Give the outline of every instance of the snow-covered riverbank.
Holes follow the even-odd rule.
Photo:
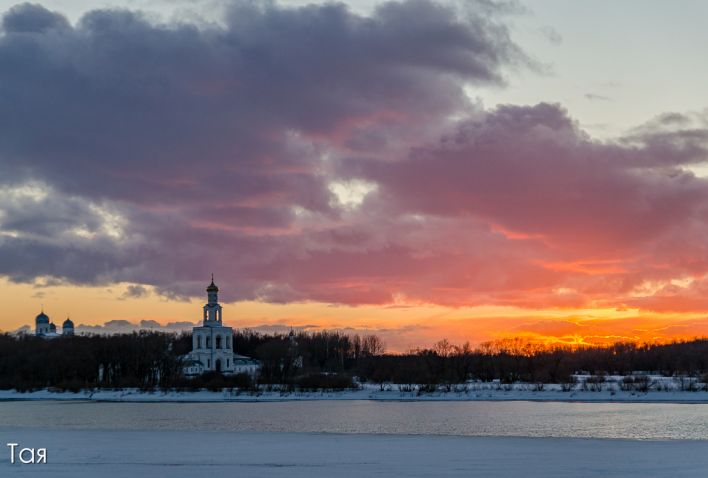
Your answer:
[[[703,476],[708,468],[708,441],[640,441],[584,439],[470,437],[348,434],[209,432],[0,429],[0,441],[47,448],[47,464],[30,465],[10,464],[9,453],[3,452],[0,458],[0,476],[70,478],[96,477],[110,478],[131,476],[144,478],[169,476],[175,478],[202,476],[277,477],[291,478],[321,476],[358,477],[362,476],[403,477],[539,477],[682,477]]]
[[[622,387],[616,380],[590,386],[578,384],[568,391],[568,386],[557,384],[524,384],[473,383],[439,388],[433,391],[423,391],[410,386],[362,384],[359,389],[342,391],[292,392],[265,390],[257,392],[233,390],[213,391],[164,391],[146,392],[135,389],[109,390],[89,390],[76,393],[45,390],[23,393],[12,390],[0,390],[0,400],[79,400],[129,402],[157,402],[161,401],[186,402],[261,401],[338,400],[417,401],[510,401],[514,400],[537,401],[620,402],[677,403],[708,403],[708,392],[701,386],[695,391],[685,390],[691,388],[673,379],[667,379],[657,387],[645,390]]]

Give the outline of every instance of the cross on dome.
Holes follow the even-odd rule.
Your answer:
[[[211,282],[209,285],[206,290],[208,292],[218,292],[219,290],[219,289],[216,285],[215,286],[213,272],[212,275]]]

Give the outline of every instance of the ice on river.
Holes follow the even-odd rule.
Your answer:
[[[0,429],[2,443],[15,442],[23,446],[48,448],[48,463],[35,465],[10,464],[9,448],[5,448],[0,464],[0,477],[96,478],[199,477],[212,476],[297,478],[318,476],[357,477],[443,477],[614,477],[673,477],[705,476],[708,465],[708,441],[635,441],[625,440],[401,435],[174,431],[5,429]]]

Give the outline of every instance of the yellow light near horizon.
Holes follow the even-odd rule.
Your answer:
[[[314,302],[279,304],[251,301],[224,303],[224,322],[232,327],[263,329],[294,327],[312,330],[331,329],[349,333],[375,333],[384,339],[388,350],[399,352],[418,347],[428,347],[444,337],[457,344],[469,342],[473,345],[513,337],[548,346],[565,345],[602,345],[618,341],[654,342],[708,336],[708,320],[700,314],[653,314],[634,309],[619,310],[608,308],[586,309],[550,309],[534,310],[505,306],[448,307],[426,304],[407,304],[346,306]],[[24,325],[33,326],[34,319],[42,306],[55,323],[60,324],[69,314],[76,325],[101,325],[112,320],[127,320],[134,323],[144,320],[154,320],[164,325],[170,322],[200,322],[203,302],[198,298],[183,302],[164,299],[147,286],[150,293],[144,297],[127,297],[125,293],[131,284],[123,283],[105,286],[19,284],[1,278],[0,283],[0,330],[13,331]]]

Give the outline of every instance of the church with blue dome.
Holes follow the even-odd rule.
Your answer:
[[[74,323],[68,318],[63,322],[61,335],[58,333],[56,325],[51,321],[49,316],[43,310],[35,317],[35,335],[44,338],[53,338],[63,336],[74,336]]]

